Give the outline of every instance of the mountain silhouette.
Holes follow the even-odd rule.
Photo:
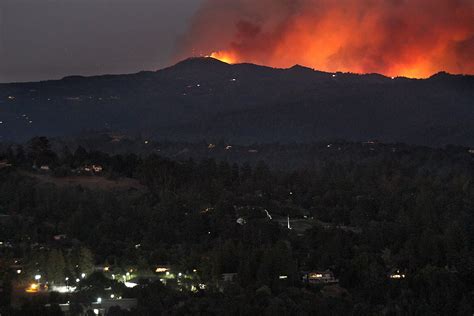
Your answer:
[[[376,74],[327,73],[296,65],[288,69],[279,69],[250,64],[230,65],[211,58],[190,58],[170,67],[155,72],[145,71],[134,74],[96,76],[92,77],[72,76],[59,80],[25,83],[0,84],[0,140],[24,140],[37,135],[65,137],[88,131],[111,131],[160,139],[195,141],[206,139],[224,139],[237,143],[274,142],[312,142],[322,140],[342,139],[361,141],[372,139],[389,142],[402,142],[435,146],[450,144],[474,146],[474,76],[449,74],[441,72],[427,79],[390,78]]]

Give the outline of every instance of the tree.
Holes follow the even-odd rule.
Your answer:
[[[94,271],[95,263],[93,254],[90,249],[89,249],[85,247],[81,247],[80,252],[79,263],[79,267],[80,273],[86,273],[87,275],[93,272]]]
[[[53,249],[49,253],[47,259],[46,271],[48,279],[51,283],[56,284],[63,284],[65,279],[65,270],[66,266],[64,256],[60,250]]]
[[[39,166],[43,165],[47,165],[51,164],[55,162],[57,158],[56,154],[51,150],[49,140],[45,137],[35,137],[29,141],[28,146],[29,151],[28,155],[35,165]]]

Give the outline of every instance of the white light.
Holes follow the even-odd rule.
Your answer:
[[[126,276],[130,276],[130,272],[128,272],[127,271]]]
[[[52,285],[50,288],[51,291],[62,293],[73,293],[76,289],[76,287],[72,286],[58,286]]]
[[[116,295],[112,294],[110,296],[112,299],[116,297],[114,296]]]
[[[137,286],[138,284],[131,282],[126,282],[124,283],[127,288],[133,288]]]
[[[98,298],[97,299],[97,303],[99,303],[99,305],[102,301],[102,298],[100,297]]]
[[[168,270],[166,273],[167,276],[171,274],[170,273]]]
[[[178,276],[181,277],[182,275],[182,273],[178,273]]]
[[[99,309],[94,309],[93,311],[95,315],[99,315]]]
[[[37,274],[39,275],[35,275],[34,279],[35,277],[35,280],[40,280],[41,279],[41,275]]]
[[[21,274],[22,270],[20,269],[19,268],[16,272],[18,273],[16,274]]]
[[[76,278],[76,281],[77,283],[81,281],[80,280],[79,278]]]
[[[68,281],[69,279],[69,277],[67,277],[66,276],[65,281]]]
[[[81,279],[82,277],[84,279],[86,276],[85,272],[84,274],[83,272],[81,275]]]
[[[279,279],[286,279],[289,277],[285,275],[281,275],[280,277],[279,275]]]

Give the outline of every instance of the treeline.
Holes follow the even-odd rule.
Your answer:
[[[110,155],[78,148],[74,151],[53,152],[46,139],[33,139],[27,148],[13,147],[2,155],[15,167],[0,169],[0,211],[11,216],[0,238],[11,238],[13,243],[32,242],[47,243],[54,234],[65,234],[93,252],[96,262],[122,266],[139,266],[150,271],[154,265],[168,263],[186,272],[197,269],[203,282],[215,285],[224,273],[237,273],[236,283],[222,293],[178,294],[158,286],[141,289],[136,295],[156,304],[143,302],[142,306],[157,312],[261,313],[314,314],[413,314],[472,314],[474,298],[474,164],[471,155],[451,149],[434,149],[415,147],[402,151],[369,150],[352,155],[348,148],[317,158],[318,163],[311,168],[288,171],[275,170],[262,161],[256,164],[239,164],[211,159],[176,161],[154,155]],[[134,190],[117,192],[100,190],[91,191],[82,187],[58,187],[38,183],[20,171],[44,164],[50,165],[53,175],[57,168],[72,170],[86,164],[102,164],[106,176],[136,178],[148,189],[143,192]],[[306,288],[301,281],[302,271],[331,269],[339,280],[340,290],[337,295],[331,295],[318,288]],[[279,216],[306,221],[312,227],[304,231],[290,230],[276,221]],[[391,270],[400,270],[407,278],[393,281],[388,276]],[[278,278],[281,274],[289,277],[284,283]],[[167,302],[162,301],[159,296],[171,296]],[[271,221],[264,210],[274,216]]]

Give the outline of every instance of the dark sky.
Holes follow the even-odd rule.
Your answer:
[[[78,74],[85,75],[115,73],[128,73],[143,70],[154,70],[169,64],[178,39],[185,31],[190,19],[195,12],[201,0],[0,0],[0,82],[31,81],[60,78],[67,75]]]

